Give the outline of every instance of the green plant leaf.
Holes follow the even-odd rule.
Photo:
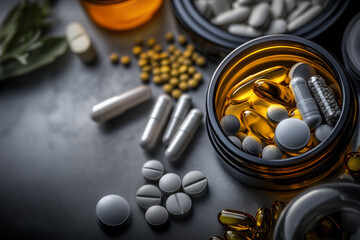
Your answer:
[[[43,37],[38,41],[40,45],[32,51],[27,52],[30,54],[26,57],[27,64],[23,65],[18,60],[14,59],[10,59],[0,64],[0,81],[4,80],[8,78],[23,75],[52,62],[58,57],[65,53],[67,48],[67,44],[65,39],[60,37]]]

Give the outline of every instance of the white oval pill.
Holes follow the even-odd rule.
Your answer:
[[[182,180],[182,186],[185,193],[192,197],[199,197],[203,195],[207,190],[208,183],[207,179],[203,173],[199,171],[191,171],[184,176]]]
[[[100,199],[98,203],[97,202],[96,211],[97,217],[100,223],[104,224],[105,226],[114,227],[120,227],[126,224],[130,219],[130,208],[129,204],[123,197],[116,195],[107,195]]]
[[[139,188],[136,194],[136,201],[139,206],[144,209],[147,209],[152,206],[161,204],[162,199],[160,190],[159,189],[159,188],[153,185],[148,185],[145,185]]]
[[[169,173],[162,176],[159,181],[159,187],[165,194],[169,195],[174,193],[180,190],[181,188],[181,181],[180,177],[176,174],[172,173]]]
[[[244,36],[247,37],[257,37],[261,35],[263,33],[257,29],[252,27],[245,24],[232,24],[228,27],[228,31],[233,34],[238,35]]]
[[[286,9],[284,0],[272,0],[271,3],[271,9],[272,17],[275,18],[279,18],[285,15]]]
[[[145,216],[145,218],[149,225],[153,226],[154,227],[160,227],[165,225],[168,221],[169,216],[168,212],[164,207],[157,205],[153,206],[152,206],[146,211]]]
[[[176,218],[181,218],[185,217],[191,212],[192,206],[192,202],[190,197],[187,194],[180,192],[178,193],[173,194],[167,199],[166,204],[166,208],[170,214],[172,216]]]
[[[264,26],[267,22],[270,17],[270,5],[266,2],[262,2],[258,4],[252,9],[252,11],[249,17],[248,24],[253,27],[258,28]]]
[[[249,15],[250,11],[250,8],[248,7],[241,7],[233,9],[232,9],[222,13],[218,15],[210,21],[214,24],[217,25],[224,25],[234,23],[238,23],[243,21],[246,20]]]
[[[287,24],[286,20],[282,19],[274,19],[270,24],[267,30],[266,30],[265,34],[275,34],[282,33],[286,32],[287,28]]]
[[[305,12],[292,20],[288,23],[288,28],[287,26],[288,31],[292,31],[302,26],[307,23],[321,12],[323,8],[322,6],[317,4],[313,6]]]
[[[159,180],[163,174],[164,173],[164,169],[163,165],[160,161],[156,160],[149,160],[143,165],[142,170],[142,174],[144,177],[145,178],[152,181]]]
[[[311,2],[309,1],[302,1],[304,2],[299,2],[298,6],[289,14],[287,20],[290,21],[294,20],[296,18],[306,11],[307,9],[311,7]]]
[[[296,152],[302,149],[306,146],[310,139],[310,130],[307,124],[303,121],[299,119],[293,118],[288,118],[281,121],[277,126],[275,130],[275,141],[278,147],[282,150],[286,152]]]

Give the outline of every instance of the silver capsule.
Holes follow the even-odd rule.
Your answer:
[[[186,148],[192,139],[196,131],[200,125],[202,120],[203,115],[201,111],[198,109],[192,109],[188,114],[185,119],[180,126],[165,152],[165,157],[170,161],[175,161],[179,158]]]
[[[313,98],[309,88],[306,82],[303,78],[299,77],[294,77],[290,82],[290,88],[294,95],[296,103],[297,103],[297,107],[304,122],[308,125],[310,129],[314,129],[321,125],[322,121],[322,118],[319,111],[318,107],[314,98]]]
[[[163,142],[166,146],[168,145],[175,134],[182,121],[183,121],[186,116],[186,115],[190,109],[192,101],[190,96],[187,94],[183,94],[178,101],[177,105],[172,114],[168,125],[165,133],[163,137]]]
[[[154,105],[147,124],[142,136],[140,140],[140,146],[146,150],[150,150],[154,148],[159,138],[161,133],[166,125],[168,119],[172,108],[172,100],[167,94],[161,94],[158,98]]]
[[[122,114],[128,110],[150,99],[152,95],[151,91],[149,87],[144,85],[140,85],[142,86],[137,87],[122,94],[115,96],[104,101],[92,107],[91,114],[92,119],[97,122],[101,123],[109,120],[113,118]]]

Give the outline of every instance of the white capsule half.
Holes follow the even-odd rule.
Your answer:
[[[144,85],[142,85],[137,87],[122,94],[115,96],[104,101],[94,106],[91,111],[91,116],[94,121],[101,123],[109,120],[113,118],[122,114],[128,110],[150,99],[152,95],[151,91],[149,87]]]
[[[159,139],[160,135],[165,127],[171,111],[172,107],[172,100],[167,94],[161,94],[158,98],[154,105],[147,124],[142,136],[140,140],[140,146],[146,150],[150,150],[154,148]]]
[[[168,145],[175,134],[181,123],[184,119],[185,119],[186,115],[190,109],[192,102],[191,97],[187,94],[183,94],[178,101],[177,105],[172,114],[168,125],[165,133],[163,137],[163,142],[166,146]]]
[[[174,137],[171,141],[167,149],[166,148],[165,157],[170,161],[174,161],[178,160],[178,159],[184,151],[192,139],[196,131],[200,125],[202,120],[203,116],[202,112],[198,109],[192,109],[188,114],[185,119],[180,126]]]
[[[309,127],[310,129],[314,129],[321,125],[322,121],[322,116],[321,118],[320,112],[316,103],[315,99],[314,99],[306,82],[303,78],[299,77],[294,77],[290,82],[290,88],[294,95],[298,110],[299,110],[301,117],[304,121]]]

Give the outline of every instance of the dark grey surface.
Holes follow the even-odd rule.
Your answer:
[[[286,202],[299,192],[275,193],[253,189],[238,182],[223,169],[208,139],[204,124],[199,129],[179,164],[173,165],[164,159],[164,147],[159,147],[156,152],[148,154],[139,147],[139,139],[145,126],[153,101],[148,102],[134,109],[104,125],[98,125],[90,119],[90,110],[93,105],[109,97],[126,91],[139,85],[138,77],[139,73],[135,58],[132,58],[132,66],[128,68],[108,63],[108,55],[112,52],[131,55],[131,49],[137,36],[146,38],[154,36],[162,42],[165,31],[176,31],[175,23],[167,1],[152,21],[132,31],[114,33],[100,29],[89,20],[78,1],[70,0],[61,0],[55,7],[55,20],[52,33],[63,35],[66,25],[72,21],[79,21],[84,25],[95,45],[98,55],[98,63],[89,66],[85,65],[74,55],[69,52],[54,63],[28,75],[0,83],[0,203],[1,207],[0,220],[0,239],[108,239],[112,238],[131,239],[206,239],[212,235],[222,235],[223,229],[217,222],[217,212],[225,208],[236,209],[254,214],[259,207],[265,206],[270,207],[272,201],[279,200]],[[210,190],[202,197],[193,201],[193,211],[189,217],[181,220],[171,219],[169,228],[161,232],[152,229],[145,221],[144,212],[135,202],[135,195],[138,188],[146,183],[141,174],[141,168],[145,161],[153,158],[162,161],[166,172],[174,172],[182,176],[192,170],[199,170],[207,176]],[[128,227],[115,236],[102,230],[97,223],[95,208],[99,199],[108,194],[119,194],[129,201],[131,209],[132,219]],[[210,63],[202,72],[206,79],[197,91],[190,92],[196,106],[205,112],[205,98],[207,83],[218,63]],[[339,54],[341,36],[340,32],[332,33],[334,45],[329,45],[328,38],[323,37],[325,46],[334,46],[329,50]],[[0,20],[16,1],[0,1]],[[155,97],[162,92],[161,88],[150,84]],[[347,22],[343,21],[340,26],[344,29]]]

